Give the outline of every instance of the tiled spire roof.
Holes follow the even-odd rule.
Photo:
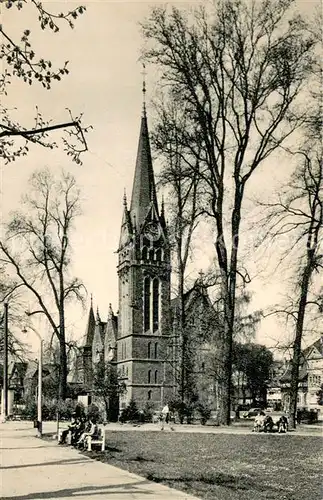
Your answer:
[[[142,116],[136,164],[134,177],[130,210],[131,218],[136,224],[138,229],[142,226],[152,202],[158,214],[158,209],[153,169],[152,162],[148,128],[146,111],[144,107]]]

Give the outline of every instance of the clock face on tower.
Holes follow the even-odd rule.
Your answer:
[[[145,226],[144,231],[144,235],[150,240],[155,241],[159,239],[161,234],[160,225],[156,222],[150,222]]]

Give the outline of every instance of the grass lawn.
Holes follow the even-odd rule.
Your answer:
[[[152,480],[209,500],[257,500],[261,499],[284,500],[319,500],[322,496],[322,480],[321,471],[323,463],[322,450],[323,441],[320,437],[270,434],[254,434],[246,435],[228,434],[174,433],[168,432],[106,431],[107,445],[107,452],[84,452],[89,456],[135,473]]]

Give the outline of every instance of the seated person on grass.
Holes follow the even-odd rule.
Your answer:
[[[264,421],[263,425],[264,429],[264,432],[272,432],[274,424],[272,417],[270,415],[266,415]]]
[[[280,433],[286,433],[288,429],[288,420],[286,416],[284,415],[282,415],[279,420],[277,424],[279,434]]]
[[[264,428],[265,414],[263,411],[259,411],[256,417],[254,422],[254,426],[253,431],[258,431],[258,432]]]

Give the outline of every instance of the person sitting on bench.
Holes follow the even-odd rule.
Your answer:
[[[77,445],[79,447],[86,447],[87,443],[87,439],[90,435],[93,439],[96,439],[99,435],[99,430],[97,425],[94,419],[90,419],[89,422],[88,430],[84,431],[78,440]]]
[[[67,429],[63,430],[58,444],[66,444],[66,440],[69,433],[70,431],[72,437],[77,428],[78,424],[78,420],[75,413],[73,413],[71,419],[71,421]]]
[[[80,437],[83,433],[85,431],[86,425],[86,420],[84,416],[80,416],[77,420],[77,424],[72,435],[71,443],[74,447],[76,445]]]

